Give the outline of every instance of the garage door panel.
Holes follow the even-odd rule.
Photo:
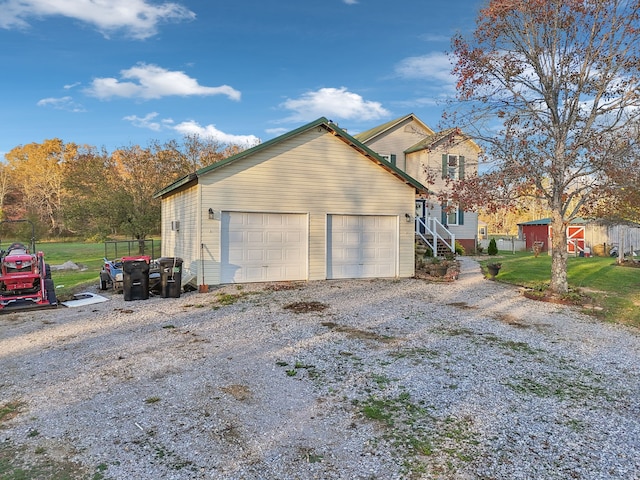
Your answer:
[[[378,257],[378,250],[374,248],[363,248],[362,253],[362,260],[366,262],[367,261],[375,261]]]
[[[266,253],[266,259],[267,263],[273,262],[276,261],[280,261],[284,259],[284,256],[282,250],[268,250]]]
[[[303,214],[289,214],[242,212],[223,212],[221,251],[221,283],[230,283],[295,280],[303,280],[307,278],[307,216]]]
[[[245,255],[243,255],[243,259],[247,261],[261,261],[265,260],[265,251],[260,249],[250,248],[245,251]],[[239,253],[242,255],[242,252]]]
[[[330,215],[328,219],[328,237],[327,274],[328,278],[357,278],[390,277],[396,276],[397,251],[398,251],[397,217],[389,216]]]
[[[296,244],[300,244],[303,240],[301,232],[292,232],[288,231],[290,232],[285,232],[285,237],[287,242],[289,243]]]
[[[275,243],[282,244],[284,240],[283,232],[275,231],[266,231],[265,233],[264,231],[265,241],[270,244]]]

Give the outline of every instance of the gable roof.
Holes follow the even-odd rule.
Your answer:
[[[391,121],[355,135],[356,139],[363,143],[367,143],[374,138],[393,129],[397,126],[409,120],[412,120],[416,122],[427,131],[433,133],[433,130],[425,124],[416,116],[412,113],[409,114]]]
[[[433,134],[424,138],[419,142],[404,151],[407,154],[431,148],[443,140],[457,136],[463,137],[463,142],[470,142],[473,148],[479,152],[481,149],[474,141],[469,138],[465,137],[459,128],[453,127]]]
[[[199,177],[255,154],[314,128],[322,128],[353,148],[388,172],[414,188],[421,193],[427,193],[429,189],[373,151],[356,139],[322,116],[315,121],[272,139],[213,164],[198,170],[177,180],[154,194],[154,198],[167,196],[181,189],[198,183]]]
[[[519,223],[517,224],[518,226],[539,225],[550,225],[553,219],[549,218],[541,218],[543,219],[539,219],[526,222]]]
[[[447,138],[460,133],[458,128],[451,128],[440,132],[437,132],[424,138],[420,141],[414,145],[405,150],[405,153],[411,153],[425,149],[429,149],[441,141]]]
[[[550,217],[544,218],[516,224],[519,226],[547,225],[552,225],[552,220]],[[581,217],[576,217],[569,222],[568,225],[581,225],[589,223],[589,221]]]

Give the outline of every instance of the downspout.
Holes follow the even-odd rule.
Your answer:
[[[199,292],[204,293],[208,292],[208,286],[205,281],[205,273],[204,250],[205,246],[203,240],[203,221],[202,217],[203,213],[202,185],[198,182],[199,195],[198,216],[199,227],[200,253],[201,275],[201,282],[199,286]]]

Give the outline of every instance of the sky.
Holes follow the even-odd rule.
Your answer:
[[[450,62],[451,37],[456,33],[470,34],[484,0],[328,0],[321,2],[301,0],[0,0],[0,156],[18,146],[53,138],[110,151],[133,145],[147,146],[152,142],[181,141],[186,134],[212,138],[222,144],[255,145],[325,116],[353,135],[412,112],[436,130],[444,107],[442,101],[456,93]]]

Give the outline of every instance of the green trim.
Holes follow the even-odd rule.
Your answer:
[[[315,121],[232,156],[226,159],[203,168],[176,181],[154,194],[154,198],[162,197],[175,191],[181,187],[191,182],[198,182],[199,177],[224,167],[241,159],[248,157],[314,128],[323,128],[337,137],[406,183],[413,187],[420,193],[428,193],[428,189],[418,181],[401,170],[340,128],[322,116]]]
[[[422,150],[429,149],[439,142],[449,137],[449,136],[458,134],[458,128],[451,128],[449,129],[435,133],[424,138],[422,140],[405,150],[406,154],[417,152]]]
[[[401,117],[400,117],[355,135],[355,138],[362,143],[366,143],[375,137],[385,132],[394,128],[398,125],[406,121],[411,119],[417,122],[426,130],[430,132],[434,132],[431,129],[412,113]]]

